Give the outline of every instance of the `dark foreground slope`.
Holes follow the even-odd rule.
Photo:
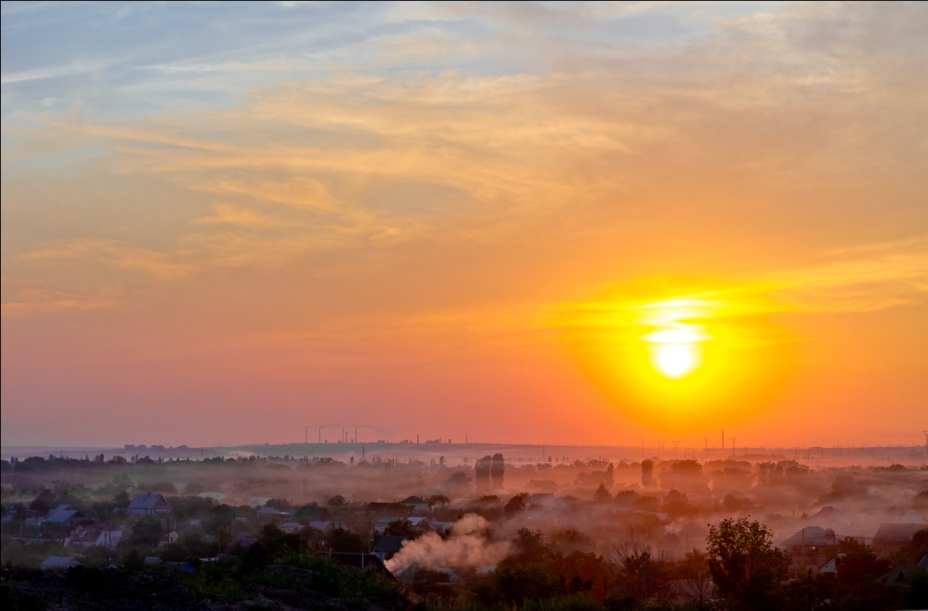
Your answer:
[[[273,567],[267,567],[262,579],[257,579],[242,589],[230,594],[200,592],[197,584],[168,573],[156,571],[136,572],[113,569],[93,569],[80,567],[63,572],[53,572],[25,569],[3,569],[0,608],[7,610],[28,611],[51,609],[63,611],[87,611],[104,609],[118,611],[150,610],[155,611],[234,611],[255,609],[281,611],[309,610],[314,611],[348,611],[349,607],[356,609],[360,607],[372,611],[390,611],[396,607],[392,604],[383,605],[374,598],[358,601],[346,601],[300,586],[312,578],[311,571],[286,566],[286,575],[276,574]]]

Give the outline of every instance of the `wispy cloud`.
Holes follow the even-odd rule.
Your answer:
[[[50,247],[14,256],[14,260],[23,261],[51,261],[67,259],[82,259],[95,261],[147,275],[162,280],[173,280],[185,275],[191,268],[172,255],[150,249],[128,246],[112,241],[82,239],[69,241]]]

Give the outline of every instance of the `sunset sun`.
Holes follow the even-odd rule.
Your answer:
[[[658,371],[668,378],[675,379],[683,377],[691,373],[701,364],[702,352],[698,343],[704,339],[704,335],[690,328],[660,330],[643,337],[649,344],[649,357],[652,364]]]

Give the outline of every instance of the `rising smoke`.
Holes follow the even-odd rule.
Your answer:
[[[509,554],[510,546],[508,542],[490,542],[484,535],[490,523],[484,518],[476,514],[467,514],[453,525],[450,537],[445,540],[435,533],[428,533],[415,540],[405,542],[401,550],[391,559],[386,562],[387,568],[394,574],[410,568],[434,569],[445,568],[476,568],[481,566],[497,564]]]

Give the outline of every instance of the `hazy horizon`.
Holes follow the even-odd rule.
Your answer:
[[[928,45],[926,4],[427,4],[68,4],[23,2],[2,4],[2,251],[2,373],[0,437],[3,447],[150,444],[203,446],[299,442],[307,425],[334,422],[363,424],[371,437],[398,440],[412,437],[637,447],[663,440],[699,449],[723,429],[743,447],[923,444],[928,422]]]

